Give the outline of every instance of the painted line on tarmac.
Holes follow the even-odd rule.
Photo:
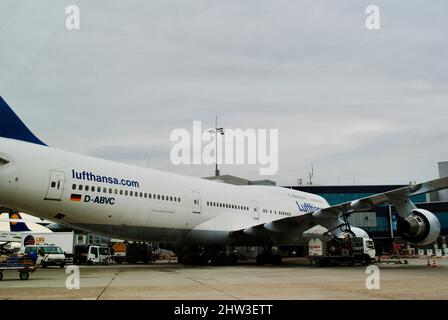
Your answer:
[[[115,272],[114,276],[112,278],[109,282],[97,297],[96,300],[99,300],[103,294],[109,287],[112,283],[117,277],[121,271],[123,269],[121,268],[116,272]]]

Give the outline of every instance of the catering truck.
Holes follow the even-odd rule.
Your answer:
[[[74,232],[50,232],[46,233],[34,232],[23,232],[21,238],[21,247],[20,252],[24,253],[27,246],[49,246],[60,247],[60,248],[67,258],[73,256],[74,242]]]
[[[368,265],[375,261],[375,249],[373,240],[371,238],[355,237],[342,238],[330,237],[321,237],[319,238],[311,238],[308,244],[310,264],[322,266],[346,264],[351,265],[357,264]]]

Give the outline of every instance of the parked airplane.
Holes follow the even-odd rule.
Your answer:
[[[376,205],[388,202],[393,203],[400,216],[398,223],[398,233],[405,240],[415,244],[425,245],[434,242],[440,234],[440,223],[433,213],[416,207],[410,200],[410,196],[434,191],[448,187],[448,177],[410,186],[333,206],[320,196],[279,187],[259,186],[238,186],[118,163],[51,148],[34,136],[0,96],[0,206],[11,212],[22,211],[72,227],[121,239],[165,242],[172,243],[182,263],[202,262],[211,260],[217,263],[231,261],[235,262],[235,255],[226,255],[225,246],[263,246],[265,251],[256,258],[259,263],[280,263],[280,255],[272,253],[272,247],[278,245],[292,245],[301,241],[303,232],[317,225],[323,226],[336,237],[355,236],[368,236],[364,230],[350,226],[346,218],[353,212],[369,210]]]
[[[30,216],[26,214],[22,214],[15,212],[10,211],[10,213],[0,214],[0,252],[6,251],[10,251],[15,249],[19,249],[21,245],[22,233],[25,232],[51,232],[53,231],[38,223],[43,221],[38,218]]]
[[[14,233],[21,232],[54,232],[46,227],[41,219],[25,214],[11,211],[7,213],[0,214],[0,232],[10,232]]]

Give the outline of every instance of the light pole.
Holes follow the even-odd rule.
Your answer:
[[[224,135],[224,130],[221,126],[221,128],[218,128],[217,121],[218,123],[218,118],[216,115],[215,122],[215,128],[210,130],[209,131],[210,134],[215,134],[215,176],[219,176],[220,174],[218,167],[218,133],[220,133],[222,135]]]

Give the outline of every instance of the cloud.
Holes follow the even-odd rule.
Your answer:
[[[13,0],[0,3],[0,93],[37,135],[52,146],[142,166],[151,158],[150,165],[162,169],[197,176],[213,174],[213,166],[174,166],[169,162],[170,132],[177,128],[191,129],[193,120],[202,120],[205,126],[212,126],[217,113],[222,126],[229,128],[275,128],[279,130],[279,173],[271,178],[281,184],[295,184],[298,177],[305,177],[313,161],[316,170],[315,181],[322,184],[354,183],[405,183],[410,179],[421,180],[435,178],[437,161],[446,160],[446,135],[448,68],[446,59],[448,22],[444,16],[445,1],[395,3],[388,1],[376,1],[381,11],[381,31],[367,31],[364,26],[366,1],[238,1],[208,2],[196,0],[138,1],[76,1],[81,11],[81,28],[78,32],[65,30],[65,7],[73,1],[35,2]],[[222,172],[258,179],[258,166],[222,166]]]

